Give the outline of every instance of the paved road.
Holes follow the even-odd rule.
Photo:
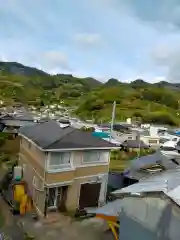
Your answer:
[[[8,237],[12,240],[24,240],[24,236],[23,231],[20,226],[18,226],[16,217],[14,216],[13,216],[7,203],[6,204],[0,195],[0,210],[2,213],[4,217],[4,225],[1,230],[1,233],[5,233],[3,234]]]

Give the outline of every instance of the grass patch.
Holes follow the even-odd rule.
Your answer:
[[[118,159],[120,160],[111,160],[110,163],[110,171],[117,172],[121,172],[125,169],[130,165],[130,161],[126,160],[122,160]]]
[[[138,153],[137,151],[133,151],[129,152],[116,150],[111,152],[110,167],[110,171],[118,172],[122,172],[122,171],[130,166],[132,160],[133,160],[138,157]],[[140,153],[140,157],[151,154],[155,151],[151,149],[147,149],[149,150],[141,150]]]

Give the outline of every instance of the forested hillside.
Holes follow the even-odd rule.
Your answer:
[[[65,74],[51,75],[35,68],[28,67],[18,63],[10,62],[0,62],[0,99],[4,100],[7,104],[11,104],[15,102],[21,102],[25,104],[34,104],[36,105],[47,104],[64,100],[66,104],[70,104],[75,106],[77,115],[84,119],[93,118],[97,121],[109,121],[111,118],[112,104],[115,100],[117,104],[116,113],[116,120],[123,120],[128,117],[131,117],[148,122],[166,123],[174,125],[179,125],[180,121],[180,113],[179,109],[180,105],[180,84],[173,84],[166,82],[161,82],[154,84],[150,84],[140,79],[138,79],[129,84],[120,82],[116,79],[111,78],[104,84],[93,78],[79,78]]]

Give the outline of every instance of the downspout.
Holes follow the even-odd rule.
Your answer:
[[[46,187],[45,189],[46,177],[46,172],[47,166],[50,164],[46,164],[49,162],[49,153],[47,152],[45,152],[45,156],[46,154],[47,158],[45,158],[44,173],[43,181],[44,179],[43,184],[45,195],[44,210],[44,217],[48,216],[47,215],[48,205],[48,192]]]

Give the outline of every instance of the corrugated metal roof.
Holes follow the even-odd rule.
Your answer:
[[[122,201],[119,199],[116,200],[112,202],[110,202],[105,205],[101,207],[96,208],[92,208],[86,209],[87,211],[87,213],[96,214],[102,214],[108,216],[119,216],[120,210],[122,205]]]
[[[166,170],[175,169],[179,166],[172,161],[173,157],[172,156],[168,156],[162,155],[160,151],[158,151],[153,154],[145,156],[139,158],[135,158],[131,163],[130,167],[124,171],[124,175],[127,177],[135,179],[141,179],[145,177],[148,177],[146,176],[150,174],[145,172],[140,171],[140,169],[148,167],[151,165],[159,164],[165,168]],[[177,159],[176,157],[173,159]]]
[[[138,158],[135,158],[131,163],[131,168],[134,169],[139,169],[149,165],[156,164],[158,163],[161,157],[160,158],[160,154],[161,153],[157,152],[156,153],[149,155]]]
[[[167,182],[165,181],[156,181],[156,183],[152,182],[141,182],[133,184],[127,187],[123,188],[119,190],[117,190],[112,194],[118,195],[131,194],[137,193],[154,192],[166,191],[167,187]]]
[[[177,187],[170,191],[166,194],[168,196],[180,206],[180,186]]]
[[[122,196],[128,194],[138,193],[157,192],[163,192],[173,200],[179,205],[180,205],[180,167],[177,168],[173,170],[169,170],[158,174],[154,174],[150,177],[141,179],[139,182],[129,186],[113,192],[113,194],[117,195],[118,196]]]
[[[124,190],[127,194],[127,192],[131,193],[132,191],[135,192],[142,191],[140,192],[150,191],[147,189],[151,188],[154,192],[155,190],[152,189],[161,189],[162,192],[164,189],[163,187],[167,185],[168,189],[172,189],[177,186],[180,185],[180,168],[177,168],[177,169],[165,171],[160,173],[151,175],[151,176],[140,179],[140,181],[139,182],[122,189],[115,192],[119,192],[122,190],[122,193]],[[163,186],[162,187],[158,187],[161,186]]]

